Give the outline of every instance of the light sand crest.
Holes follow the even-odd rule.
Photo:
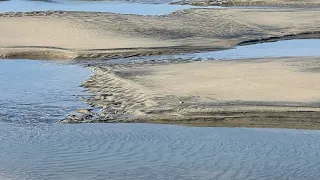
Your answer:
[[[92,119],[67,119],[63,122],[75,123],[84,122],[139,122],[183,124],[213,126],[276,127],[307,128],[320,128],[319,120],[320,110],[320,98],[319,94],[320,88],[318,81],[320,74],[316,69],[320,69],[319,58],[276,58],[272,59],[264,59],[196,62],[171,64],[159,64],[99,66],[95,67],[95,74],[83,85],[97,96],[88,98],[87,102],[95,107],[103,108],[100,114],[92,114]]]
[[[260,39],[266,40],[270,39],[293,38],[311,38],[320,36],[320,30],[318,24],[320,24],[320,11],[315,9],[244,9],[189,9],[162,16],[149,16],[127,15],[108,13],[47,11],[48,12],[8,13],[0,13],[0,57],[12,58],[37,57],[41,59],[51,59],[55,56],[63,58],[80,59],[106,59],[137,56],[144,56],[164,54],[176,54],[180,53],[219,50],[233,47],[242,42],[255,42]],[[51,55],[47,53],[40,53],[51,51]],[[30,55],[25,54],[30,51]]]

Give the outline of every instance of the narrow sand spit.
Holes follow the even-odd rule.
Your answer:
[[[196,6],[245,6],[263,6],[282,7],[292,7],[309,8],[320,7],[320,0],[310,0],[306,1],[300,0],[183,0],[181,1],[172,2],[171,4],[193,5]]]
[[[74,123],[81,122],[135,122],[168,123],[213,126],[275,127],[308,128],[320,128],[319,120],[320,110],[320,86],[319,82],[320,76],[320,58],[283,58],[277,59],[215,61],[168,64],[151,64],[100,66],[93,66],[94,75],[82,85],[95,95],[86,100],[96,108],[102,108],[102,112],[96,113],[87,112],[86,115],[90,114],[90,118],[67,118],[64,122]]]
[[[171,14],[162,16],[151,16],[125,15],[109,13],[75,12],[41,12],[19,13],[0,13],[0,58],[55,59],[107,59],[125,57],[192,52],[230,48],[242,42],[256,42],[262,40],[288,38],[320,37],[320,11],[307,9],[192,9],[175,12]]]

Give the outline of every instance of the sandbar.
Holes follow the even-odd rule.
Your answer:
[[[255,43],[271,39],[275,40],[285,38],[312,38],[320,36],[320,11],[315,9],[190,9],[175,12],[167,15],[157,16],[126,15],[110,13],[80,12],[47,11],[41,12],[18,12],[0,13],[0,57],[8,59],[55,59],[59,60],[70,59],[114,59],[126,57],[158,55],[165,54],[176,54],[190,52],[212,51],[231,48],[244,42],[249,43]]]

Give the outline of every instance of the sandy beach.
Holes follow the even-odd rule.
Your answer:
[[[270,39],[319,37],[319,19],[320,11],[316,10],[302,9],[192,9],[178,11],[167,15],[156,16],[125,15],[109,13],[75,12],[54,12],[0,13],[0,57],[15,59],[19,58],[36,59],[112,59],[124,57],[157,55],[162,54],[177,54],[187,52],[195,52],[213,50],[219,50],[233,47],[243,42],[257,42]]]

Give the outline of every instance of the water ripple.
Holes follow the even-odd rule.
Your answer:
[[[289,130],[278,129],[274,130],[264,129],[228,128],[202,128],[162,125],[136,124],[94,124],[72,125],[44,125],[35,127],[23,128],[13,124],[2,124],[0,128],[0,146],[2,150],[0,154],[0,171],[2,176],[17,179],[24,177],[31,179],[73,179],[77,178],[84,179],[277,179],[316,179],[320,178],[318,171],[320,167],[320,161],[318,149],[320,148],[319,131]],[[2,129],[7,129],[4,134]],[[11,133],[7,133],[9,129]]]

